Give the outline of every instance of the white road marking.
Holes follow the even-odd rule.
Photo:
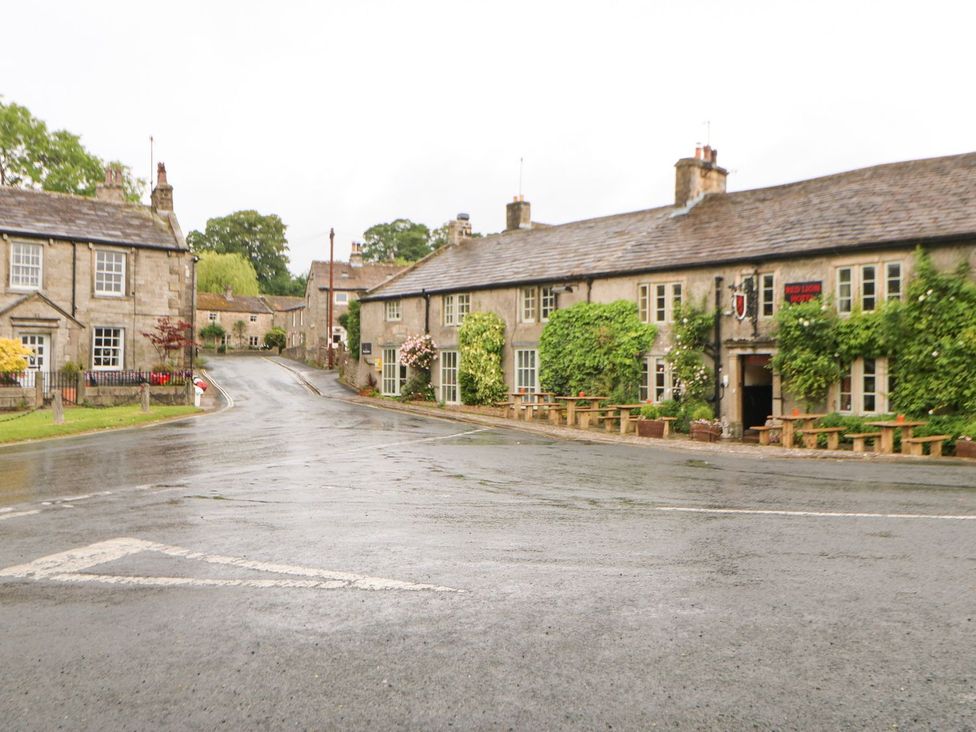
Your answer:
[[[412,583],[364,575],[291,565],[250,560],[244,558],[209,554],[132,538],[118,538],[39,558],[27,564],[13,566],[0,570],[0,577],[71,582],[91,582],[148,586],[249,587],[255,588],[294,587],[325,589],[405,590],[410,591],[465,592],[458,589],[434,585]],[[279,574],[285,574],[314,579],[289,580],[235,579],[199,579],[179,577],[142,577],[121,575],[83,574],[84,570],[131,555],[148,551],[155,552],[174,557]]]
[[[4,512],[0,517],[0,521],[19,517],[32,515],[40,513],[40,509],[31,510],[16,512]]]
[[[976,520],[976,515],[946,515],[912,514],[860,513],[827,512],[749,509],[730,509],[708,508],[661,506],[653,508],[658,511],[721,514],[773,515],[807,517],[850,518],[918,519],[951,520]]]

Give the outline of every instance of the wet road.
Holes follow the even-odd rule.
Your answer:
[[[346,393],[317,371],[308,375],[325,393],[316,397],[289,371],[266,359],[218,360],[211,369],[234,399],[235,407],[216,415],[144,429],[0,449],[0,718],[4,729],[299,728],[777,728],[973,728],[976,722],[976,472],[974,466],[786,460],[566,441],[390,412],[342,401]]]

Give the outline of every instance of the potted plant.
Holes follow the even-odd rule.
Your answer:
[[[692,438],[699,441],[714,442],[720,439],[722,434],[721,422],[713,417],[712,408],[706,405],[701,405],[694,410],[691,415],[690,429]]]
[[[662,416],[659,406],[652,404],[648,404],[640,407],[640,414],[636,424],[636,431],[638,436],[653,438],[663,438],[666,425],[665,421],[658,419]]]
[[[964,428],[965,434],[960,435],[955,444],[955,457],[976,458],[976,429],[976,421],[968,425]]]
[[[60,370],[61,374],[64,376],[62,390],[64,401],[71,403],[76,403],[77,399],[77,382],[83,369],[79,363],[69,361],[64,364]]]

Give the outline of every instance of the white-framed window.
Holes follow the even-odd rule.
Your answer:
[[[516,350],[516,377],[515,390],[530,393],[538,390],[537,366],[538,359],[537,356],[537,351],[533,349],[524,349],[522,350]]]
[[[860,283],[861,305],[863,311],[874,311],[877,301],[877,266],[872,264],[870,265],[862,265],[860,272]]]
[[[211,322],[216,322],[218,319],[218,313],[214,312],[209,312],[208,315],[208,320]]]
[[[334,299],[334,304],[343,304],[343,305],[348,303],[348,292],[335,292]]]
[[[758,290],[758,311],[760,316],[765,317],[772,317],[774,313],[775,303],[775,278],[773,273],[762,273],[759,275]]]
[[[890,301],[902,299],[902,267],[900,262],[889,262],[885,264],[886,290],[886,299]]]
[[[407,366],[399,362],[399,351],[394,347],[388,347],[383,349],[382,390],[383,395],[398,396],[407,380],[408,372]]]
[[[836,408],[838,412],[861,415],[885,413],[890,410],[889,395],[892,385],[889,375],[889,364],[886,358],[871,359],[867,358],[857,358],[842,375],[836,387],[837,404]]]
[[[457,318],[455,296],[453,295],[443,295],[442,300],[443,322],[445,326],[453,326],[457,325]]]
[[[250,322],[254,323],[257,322],[258,318],[259,317],[255,314],[251,314],[249,317]]]
[[[124,345],[123,328],[105,327],[95,326],[93,330],[92,349],[92,370],[122,370],[124,362]]]
[[[459,399],[458,388],[458,361],[459,357],[457,351],[440,351],[440,397],[442,402],[450,404],[458,403]]]
[[[674,308],[682,303],[683,295],[683,284],[679,282],[655,283],[639,285],[638,304],[640,317],[643,322],[666,323],[673,321]]]
[[[557,309],[558,305],[557,295],[553,287],[540,287],[540,318],[541,322],[547,322],[551,314]]]
[[[19,337],[21,342],[31,353],[24,357],[26,364],[26,370],[35,371],[49,371],[47,357],[47,352],[48,336],[37,334],[24,334]]]
[[[445,326],[458,326],[462,324],[465,318],[470,311],[470,293],[461,293],[442,296],[442,301],[443,321]]]
[[[249,336],[249,347],[254,348],[259,347],[259,336]]]
[[[387,300],[385,303],[385,317],[386,321],[397,321],[401,320],[401,301],[398,299],[394,300]]]
[[[532,323],[536,321],[537,289],[534,287],[522,287],[519,291],[519,310],[521,322]]]
[[[95,255],[95,279],[94,286],[96,296],[125,296],[126,257],[125,253],[112,251],[96,250]]]
[[[657,404],[672,399],[673,389],[671,367],[663,356],[648,356],[642,362],[642,379],[640,389],[640,400]]]
[[[465,318],[470,312],[470,293],[462,293],[457,295],[457,321],[459,325],[462,324]]]
[[[853,269],[850,267],[843,267],[837,269],[837,285],[836,296],[838,313],[851,313],[853,306]]]
[[[40,289],[42,281],[43,246],[39,244],[32,244],[15,242],[11,244],[10,267],[10,287],[14,289]]]

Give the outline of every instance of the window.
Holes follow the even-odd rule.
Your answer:
[[[42,246],[37,244],[12,243],[11,251],[10,287],[24,289],[40,289],[41,285],[42,261]]]
[[[217,320],[219,315],[215,312],[209,312],[208,315],[208,320],[212,322],[218,321]]]
[[[121,328],[103,327],[95,327],[93,331],[92,354],[92,369],[97,370],[120,370],[123,366],[123,332]]]
[[[443,321],[445,326],[452,326],[457,325],[457,320],[455,299],[455,295],[444,295],[442,299]]]
[[[516,350],[516,391],[520,391],[524,390],[529,393],[537,391],[537,354],[536,350]]]
[[[520,318],[522,322],[535,322],[536,318],[536,287],[525,287],[520,289]]]
[[[889,408],[889,394],[893,385],[888,377],[890,366],[888,359],[882,358],[875,359],[859,358],[854,360],[842,375],[836,387],[837,411],[852,414],[873,414],[886,412]]]
[[[865,265],[861,267],[861,302],[862,310],[867,311],[874,311],[876,304],[876,277],[877,269],[875,265]]]
[[[465,293],[457,295],[457,315],[458,325],[462,324],[466,316],[470,311],[470,294]]]
[[[403,364],[399,363],[398,350],[392,347],[383,348],[382,377],[382,394],[390,396],[398,396],[401,392],[402,386],[406,383],[407,377],[407,366]]]
[[[336,292],[334,298],[334,304],[348,304],[348,292]]]
[[[853,394],[852,389],[853,383],[851,367],[848,367],[845,373],[842,374],[840,382],[838,411],[850,413],[853,408]]]
[[[96,250],[95,255],[95,295],[124,296],[125,292],[125,270],[126,258],[124,253],[118,252]]]
[[[249,336],[249,346],[252,348],[257,348],[259,345],[259,336]]]
[[[257,322],[258,318],[256,314],[251,314],[249,317],[250,322],[254,323]]]
[[[852,269],[848,267],[837,269],[837,308],[840,313],[850,313],[852,309]]]
[[[443,320],[445,326],[457,326],[462,324],[464,319],[470,310],[470,294],[466,293],[452,295],[443,295],[442,300]]]
[[[769,273],[760,274],[759,293],[759,312],[762,317],[770,317],[774,314],[775,292],[775,279],[773,274]]]
[[[644,359],[642,366],[642,377],[640,389],[640,401],[651,401],[655,403],[660,403],[671,399],[673,387],[671,369],[665,358],[657,356],[651,356]]]
[[[875,359],[863,359],[863,373],[862,412],[867,413],[872,413],[877,411],[877,378],[876,369],[877,365]]]
[[[457,378],[458,368],[458,351],[442,351],[440,354],[440,397],[444,403],[458,403],[458,382]]]
[[[683,283],[657,283],[639,285],[638,303],[639,315],[642,322],[652,322],[661,323],[672,322],[674,307],[680,305],[683,298]]]
[[[540,290],[540,321],[547,322],[550,316],[557,308],[557,295],[553,287],[542,287]]]
[[[401,318],[401,302],[398,298],[397,300],[388,300],[385,304],[385,319],[388,321],[399,321]]]
[[[902,296],[902,273],[901,264],[896,262],[886,263],[886,294],[887,300],[900,300]]]

